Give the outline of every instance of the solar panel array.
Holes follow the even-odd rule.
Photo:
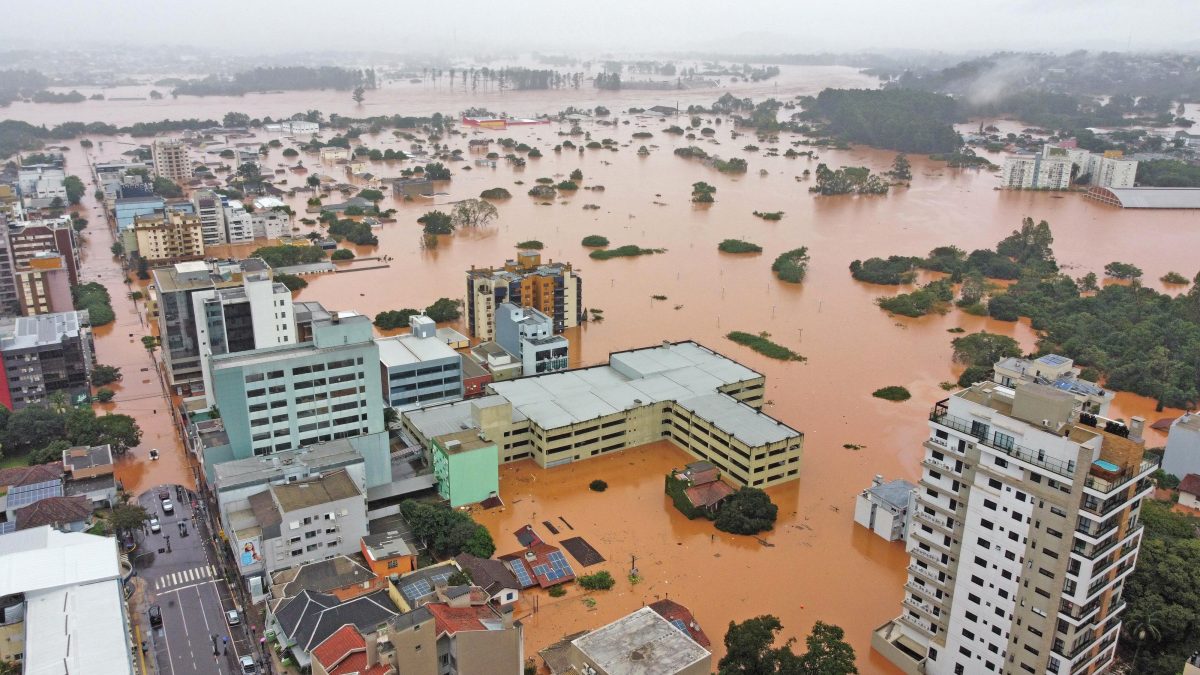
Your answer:
[[[683,633],[690,636],[689,632],[686,625],[682,619],[673,619],[669,622]]]
[[[13,509],[29,505],[50,497],[56,497],[63,496],[62,483],[57,480],[52,480],[20,486],[10,488],[7,497],[7,508]]]
[[[411,600],[416,600],[432,593],[436,585],[446,583],[453,572],[439,572],[404,585],[401,590],[404,596]]]
[[[569,577],[574,577],[574,573],[570,565],[560,551],[555,551],[548,554],[548,563],[536,566],[533,569],[536,576],[544,576],[549,581],[555,581]]]
[[[525,565],[519,561],[513,561],[511,568],[519,584],[524,588],[525,588],[535,585],[535,582],[530,577]]]

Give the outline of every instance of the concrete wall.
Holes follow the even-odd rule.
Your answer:
[[[263,541],[263,554],[267,572],[310,562],[317,561],[336,555],[352,555],[359,551],[362,537],[368,535],[365,497],[358,496],[283,513],[280,525],[280,538]],[[305,518],[313,519],[308,525],[303,524]],[[291,555],[296,550],[302,551],[299,555]],[[316,546],[312,551],[306,550],[311,546]],[[336,532],[326,532],[333,528]]]
[[[1189,473],[1200,474],[1200,424],[1196,424],[1190,417],[1188,422],[1177,420],[1172,426],[1169,434],[1161,467],[1165,472],[1181,479]]]
[[[519,675],[523,672],[523,641],[522,630],[519,626],[508,630],[466,631],[456,633],[453,638],[454,645],[451,652],[457,663],[457,674],[470,675],[477,673],[487,673]]]

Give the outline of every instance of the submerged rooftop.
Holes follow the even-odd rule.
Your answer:
[[[635,612],[573,640],[572,644],[589,659],[609,675],[674,675],[689,666],[710,657],[709,652],[651,608],[643,607]]]

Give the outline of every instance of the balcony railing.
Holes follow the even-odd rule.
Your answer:
[[[997,432],[988,435],[986,426],[975,426],[968,420],[944,412],[946,408],[939,403],[930,413],[930,420],[954,430],[971,436],[981,443],[1006,455],[1042,468],[1069,479],[1073,479],[1076,465],[1073,460],[1064,461],[1046,457],[1044,452],[1016,444],[998,441]]]
[[[925,521],[945,529],[953,530],[953,526],[947,518],[927,513],[921,510],[917,510],[914,515],[917,519]]]
[[[1114,492],[1144,473],[1152,471],[1159,466],[1160,459],[1155,457],[1143,460],[1139,466],[1127,469],[1114,478],[1106,479],[1089,474],[1085,481],[1085,486],[1104,493]]]
[[[909,550],[909,553],[916,556],[939,565],[945,565],[945,564],[940,556],[915,546]]]
[[[941,470],[948,473],[956,474],[958,473],[954,467],[954,466],[946,462],[928,456],[924,461],[924,464],[929,467]]]
[[[948,579],[944,580],[939,578],[938,574],[929,569],[920,567],[919,565],[913,564],[907,568],[909,572],[933,582],[944,585]]]
[[[939,611],[934,607],[909,596],[904,599],[903,604],[913,607],[922,611],[931,616],[936,617],[940,616]]]
[[[906,613],[900,616],[901,620],[931,635],[935,634],[933,624],[929,622],[909,615]]]

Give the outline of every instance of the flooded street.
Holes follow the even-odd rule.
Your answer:
[[[583,122],[592,139],[616,138],[621,149],[553,152],[569,125],[532,126],[446,137],[442,142],[465,149],[467,139],[511,137],[543,151],[524,168],[474,166],[471,152],[436,197],[405,203],[388,196],[380,208],[397,208],[396,222],[381,226],[379,247],[354,247],[359,255],[390,255],[391,268],[313,277],[296,298],[371,315],[384,310],[427,306],[440,297],[463,298],[468,267],[498,265],[515,254],[517,241],[544,241],[543,259],[574,262],[583,279],[584,307],[603,310],[604,319],[568,331],[574,365],[604,362],[611,351],[691,338],[767,375],[767,411],[806,435],[799,480],[769,492],[780,508],[780,523],[763,540],[718,534],[707,521],[686,521],[663,496],[663,475],[687,457],[669,445],[644,448],[543,472],[527,462],[502,467],[500,491],[509,508],[479,515],[495,535],[499,554],[518,548],[512,532],[527,523],[548,537],[540,521],[563,516],[586,538],[605,556],[618,584],[589,611],[574,590],[562,599],[543,598],[539,613],[526,619],[526,654],[531,654],[563,635],[605,622],[662,596],[689,605],[712,639],[719,658],[726,623],[765,612],[780,616],[787,637],[803,638],[817,618],[844,627],[864,673],[893,672],[870,648],[870,631],[899,613],[906,560],[902,544],[888,544],[852,524],[853,499],[876,475],[917,479],[929,408],[948,394],[938,384],[956,380],[948,328],[1011,334],[1032,351],[1036,339],[1027,322],[1005,323],[958,312],[913,319],[890,316],[874,305],[875,298],[902,290],[856,282],[847,271],[851,260],[892,254],[923,255],[935,246],[992,247],[1028,216],[1051,223],[1059,263],[1075,277],[1119,259],[1143,267],[1148,286],[1171,269],[1191,278],[1197,271],[1195,244],[1200,211],[1124,211],[1086,201],[1079,194],[1007,193],[994,190],[999,176],[913,158],[913,186],[870,197],[814,197],[797,177],[823,163],[887,169],[895,153],[859,148],[847,151],[818,150],[820,160],[762,156],[769,146],[784,152],[796,137],[783,133],[778,143],[758,142],[752,133],[731,139],[732,124],[714,125],[716,142],[663,134],[662,128],[688,121],[619,114],[625,107],[673,102],[675,93],[574,91],[482,93],[477,99],[412,84],[369,93],[366,107],[356,108],[345,91],[148,102],[97,101],[73,106],[14,104],[0,115],[50,124],[67,119],[113,121],[220,116],[231,110],[278,117],[311,108],[346,114],[419,114],[482,105],[517,114],[551,113],[570,105],[611,107],[619,127]],[[97,362],[121,366],[125,376],[112,409],[136,416],[146,435],[119,467],[126,488],[191,480],[153,366],[139,339],[146,332],[109,250],[111,239],[93,202],[88,175],[85,280],[100,280],[111,290],[118,321],[96,332]],[[436,249],[424,249],[416,218],[494,186],[511,190],[495,224],[441,238]],[[789,98],[828,86],[870,86],[871,80],[847,68],[784,68],[783,78],[733,90],[740,96]],[[732,330],[761,333],[807,357],[806,363],[774,362],[722,337]],[[590,234],[667,252],[638,258],[591,261],[579,240]],[[775,255],[805,245],[813,258],[803,285],[782,284],[769,271]],[[561,179],[580,168],[585,188],[545,205],[525,194],[539,176]],[[692,143],[724,158],[745,157],[750,172],[732,177],[671,152]],[[1155,412],[1153,400],[1120,393],[1109,416],[1143,415],[1149,423],[1180,411]],[[760,255],[722,255],[716,245],[728,237],[762,245]],[[692,182],[716,185],[716,204],[700,207],[688,202]],[[903,384],[914,396],[902,404],[875,399],[872,390]],[[309,169],[345,180],[344,170],[307,153],[300,158]],[[387,133],[361,139],[370,148],[407,149],[408,143]],[[83,176],[86,163],[76,141],[69,144],[68,172]],[[130,146],[107,142],[93,150],[95,159],[114,159]],[[374,163],[376,175],[396,177],[409,162]],[[624,577],[635,554],[645,582],[632,587]],[[677,98],[710,104],[722,91],[714,89]],[[753,211],[785,211],[782,221],[768,222],[751,215]],[[607,493],[591,493],[585,485],[597,477],[610,483]],[[263,164],[265,170],[287,162],[277,148]],[[1148,429],[1147,446],[1163,445],[1164,435]],[[165,451],[157,463],[144,461],[151,446]],[[303,214],[303,196],[289,202]]]

